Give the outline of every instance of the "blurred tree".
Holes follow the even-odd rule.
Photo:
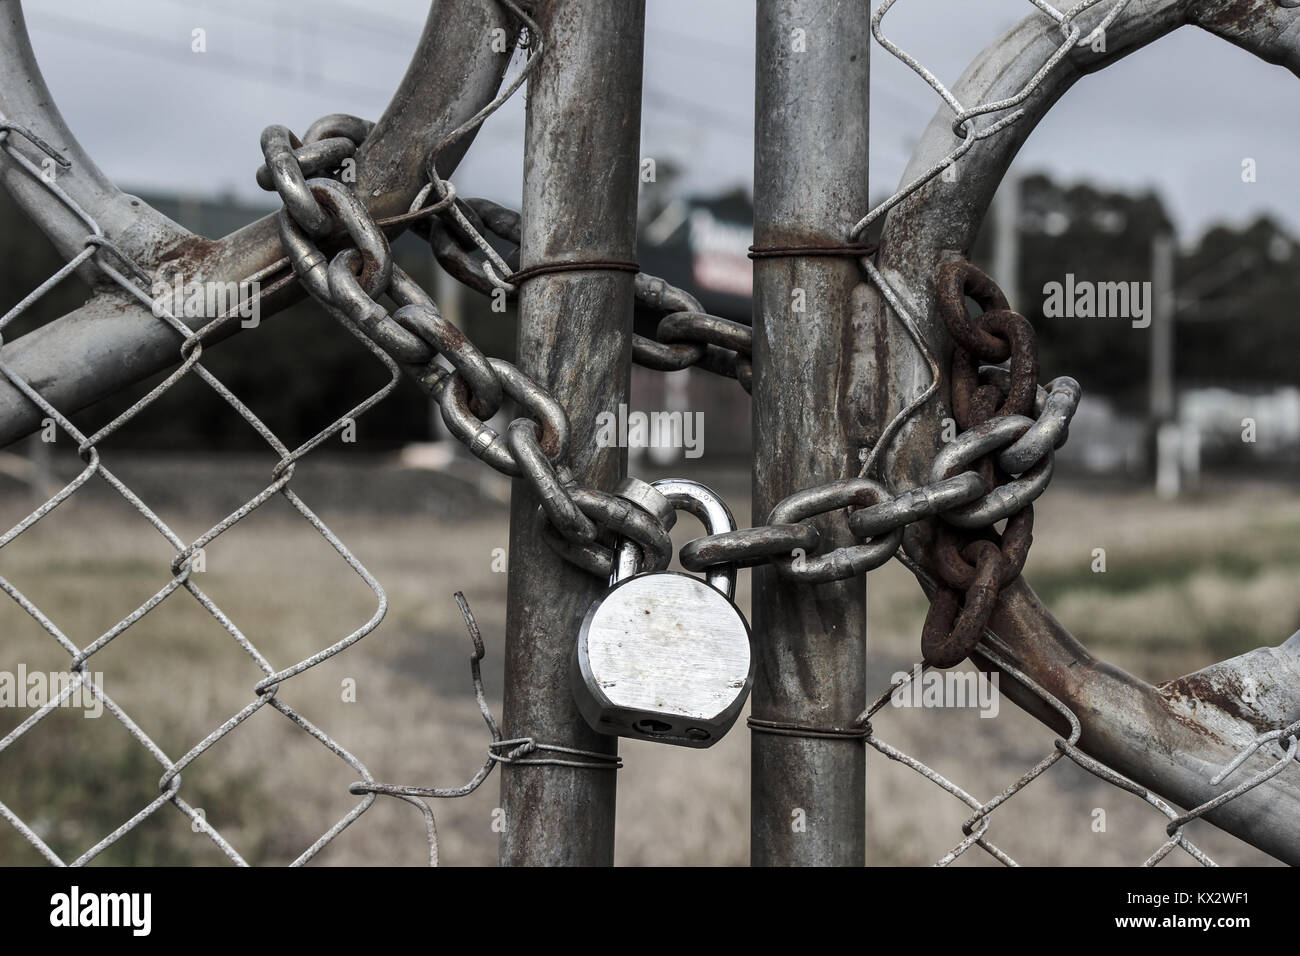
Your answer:
[[[1252,387],[1278,383],[1300,384],[1294,357],[1300,342],[1295,322],[1300,293],[1300,245],[1268,217],[1262,217],[1237,231],[1222,225],[1211,228],[1181,262],[1177,352],[1177,372],[1187,384],[1219,384]]]
[[[1158,197],[1150,192],[1137,195],[1102,190],[1087,184],[1064,186],[1039,173],[1021,179],[1021,273],[1016,289],[1006,289],[1013,303],[1037,328],[1043,379],[1066,373],[1080,380],[1086,391],[1111,395],[1120,407],[1135,412],[1145,411],[1150,333],[1121,318],[1047,317],[1044,313],[1047,283],[1063,283],[1068,273],[1083,282],[1145,282],[1151,280],[1151,248],[1155,236],[1174,228]],[[1289,359],[1296,345],[1290,315],[1300,293],[1300,246],[1270,219],[1261,219],[1239,230],[1222,224],[1212,227],[1191,250],[1179,256],[1176,267],[1175,377],[1178,384],[1249,384],[1258,388],[1297,380]],[[984,268],[993,260],[991,222],[980,232],[973,259]]]

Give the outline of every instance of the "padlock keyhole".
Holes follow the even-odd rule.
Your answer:
[[[671,725],[663,721],[647,718],[634,723],[632,728],[640,733],[652,736],[656,736],[665,734],[671,731]]]

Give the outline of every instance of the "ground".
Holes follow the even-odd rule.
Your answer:
[[[397,468],[394,459],[311,459],[299,466],[293,485],[383,585],[389,608],[379,628],[339,655],[284,683],[278,695],[348,749],[381,781],[444,787],[462,785],[481,767],[488,735],[471,693],[469,641],[451,594],[464,590],[484,631],[487,697],[499,715],[506,574],[496,571],[507,536],[506,489],[471,466],[450,476]],[[1094,488],[1057,481],[1040,502],[1027,577],[1062,621],[1094,652],[1150,681],[1163,681],[1257,646],[1278,644],[1300,627],[1300,496],[1280,486],[1222,482],[1172,504],[1136,488]],[[334,643],[371,618],[378,601],[363,579],[278,496],[207,548],[199,583],[274,667],[284,667]],[[195,761],[183,774],[182,792],[251,863],[292,861],[359,800],[347,790],[359,774],[278,712],[264,706]],[[0,552],[0,573],[83,647],[167,583],[171,547],[137,512],[97,480]],[[91,659],[106,689],[168,755],[178,758],[248,703],[262,672],[226,631],[184,591],[172,595]],[[62,708],[0,751],[0,801],[70,860],[156,798],[161,767],[110,715],[94,721]],[[622,864],[744,864],[747,860],[748,736],[742,726],[705,752],[624,741],[615,858]],[[1164,841],[1164,819],[1147,805],[1062,761],[995,814],[989,837],[1023,864],[1137,864]],[[1052,750],[1053,734],[1007,703],[992,720],[971,709],[885,709],[874,722],[878,734],[986,800]],[[932,863],[960,840],[965,807],[911,770],[868,750],[868,860],[880,865]],[[105,455],[108,463],[188,541],[257,492],[274,462]],[[893,562],[869,577],[869,693],[873,697],[916,659],[925,601],[907,571]],[[425,860],[422,819],[412,806],[384,798],[316,858],[319,864],[418,864]],[[103,864],[216,863],[225,858],[177,812],[165,807],[98,858]],[[469,798],[435,802],[443,864],[495,863],[498,782],[495,776]],[[15,601],[0,597],[0,671],[61,669],[68,656]],[[1204,823],[1187,831],[1218,862],[1267,863],[1268,858]],[[725,494],[738,516],[748,516],[748,475],[738,470],[701,476]],[[0,518],[8,528],[34,506],[29,490],[0,477]],[[12,827],[0,822],[0,863],[39,863],[41,858]],[[0,734],[8,733],[32,711],[0,707]],[[748,608],[750,574],[742,572],[737,603]],[[976,848],[959,865],[993,862]],[[675,534],[679,544],[694,532],[687,517]],[[1106,572],[1094,572],[1096,548],[1105,549]],[[60,475],[75,474],[75,462],[58,461]],[[1176,852],[1165,865],[1192,862]]]

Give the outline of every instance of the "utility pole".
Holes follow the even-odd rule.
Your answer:
[[[1021,186],[1019,177],[1013,169],[1007,175],[997,193],[994,205],[994,250],[993,277],[1007,297],[1012,308],[1020,311],[1020,248]]]
[[[1180,489],[1180,436],[1174,420],[1176,402],[1173,365],[1175,299],[1174,268],[1176,245],[1174,238],[1169,232],[1162,231],[1154,237],[1152,244],[1152,286],[1149,381],[1149,423],[1153,439],[1150,444],[1155,458],[1155,478],[1157,495],[1166,498],[1176,497]]]

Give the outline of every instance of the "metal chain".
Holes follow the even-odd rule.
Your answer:
[[[893,495],[871,478],[850,478],[796,492],[773,508],[767,525],[694,539],[683,546],[680,557],[685,568],[700,571],[717,564],[734,563],[746,568],[772,559],[783,575],[810,583],[838,580],[878,567],[897,552],[901,533],[906,526],[935,516],[960,527],[987,527],[1024,508],[1044,491],[1051,474],[1051,453],[1063,443],[1081,392],[1076,381],[1063,376],[1036,390],[1031,417],[1016,415],[1000,416],[954,439],[937,454],[927,484]],[[853,507],[848,519],[850,529],[867,543],[816,555],[819,538],[816,529],[803,521],[845,507]],[[995,484],[979,472],[977,460],[993,454],[1006,474],[1023,474],[1023,479]],[[1006,379],[1007,369],[985,365],[978,372],[990,385]],[[791,554],[801,548],[805,555]]]
[[[1009,485],[968,471],[951,479],[941,475],[928,484],[895,497],[877,482],[862,477],[804,490],[779,503],[764,526],[698,538],[683,547],[680,557],[685,568],[699,572],[723,563],[746,567],[772,561],[783,575],[810,583],[842,579],[880,566],[897,552],[905,525],[959,508],[951,517],[955,523],[994,524],[1005,509],[1007,495],[1029,500],[1041,493],[1051,475],[1050,450],[1062,443],[1080,393],[1073,379],[1056,379],[1046,391],[1037,387],[1036,372],[1020,363],[1013,369],[1018,396],[1027,393],[1042,422],[1017,416],[999,427],[983,454],[998,450],[1005,458],[1001,466],[1014,474],[1027,473],[1022,482]],[[632,360],[644,366],[670,372],[694,365],[738,378],[748,390],[752,377],[752,328],[702,312],[694,297],[658,278],[639,273],[635,285],[637,302],[662,314],[654,340],[634,335]],[[614,538],[608,533],[601,542],[592,537],[592,525],[574,499],[574,490],[534,455],[529,476],[543,503],[538,513],[544,538],[561,556],[596,575],[607,578],[613,567]],[[432,218],[411,228],[426,235],[437,259],[449,273],[474,289],[490,295],[495,287],[478,243],[461,236],[464,226]],[[503,259],[512,265],[518,262],[519,213],[485,200],[464,200],[468,220],[515,247]],[[816,553],[820,536],[808,519],[847,506],[860,507],[851,526],[859,537],[879,539],[822,555]],[[976,369],[993,380],[984,389],[996,388],[1002,369]],[[457,436],[468,442],[474,439],[467,416]],[[1022,330],[1016,340],[1033,345]],[[1009,405],[998,418],[1009,418]],[[613,530],[606,517],[605,531]]]
[[[936,457],[930,477],[942,479],[966,469],[979,475],[991,491],[984,504],[955,511],[936,526],[930,557],[943,582],[931,599],[922,634],[922,654],[926,662],[937,667],[951,667],[965,659],[976,644],[996,604],[1000,590],[1021,574],[1032,541],[1033,501],[1050,477],[1054,453],[1048,448],[1011,491],[1012,480],[993,458],[998,442],[1021,437],[1034,422],[1022,416],[1031,409],[1037,384],[1038,362],[1033,329],[1026,319],[1010,310],[1006,298],[989,277],[962,259],[942,266],[939,277],[938,311],[955,343],[951,359],[950,386],[952,414],[963,434]],[[1004,392],[995,382],[980,383],[978,361],[1009,361],[1009,388]],[[968,315],[964,299],[970,295],[983,310],[976,320]],[[991,527],[1000,517],[1008,520],[1001,535]],[[963,518],[961,529],[953,523],[959,515]]]
[[[443,270],[469,287],[488,296],[501,291],[509,298],[517,297],[519,284],[536,275],[567,269],[626,268],[637,273],[634,284],[635,301],[645,313],[659,317],[654,339],[635,333],[632,342],[632,362],[657,371],[678,371],[692,366],[737,380],[748,393],[752,386],[752,328],[747,324],[708,314],[694,297],[660,278],[639,271],[632,263],[562,263],[519,270],[520,213],[484,199],[469,198],[458,202],[465,222],[435,218],[412,225],[412,230],[426,239]],[[512,247],[505,253],[496,252],[485,233]],[[495,264],[508,272],[503,282],[492,270]]]
[[[384,227],[408,227],[425,238],[448,273],[484,293],[516,295],[523,280],[559,268],[624,268],[623,263],[568,263],[524,273],[517,270],[520,213],[482,199],[462,200],[429,163],[430,182],[417,196],[406,216],[377,222],[353,193],[337,180],[309,174],[336,170],[371,128],[363,119],[338,115],[318,121],[301,141],[284,127],[269,126],[261,138],[265,162],[258,180],[276,190],[285,202],[278,219],[281,240],[295,276],[335,320],[364,335],[395,360],[401,370],[437,400],[447,429],[475,455],[506,476],[527,478],[541,501],[537,514],[545,539],[561,556],[598,576],[609,577],[618,541],[628,537],[642,550],[644,568],[664,569],[673,551],[666,530],[643,509],[603,490],[579,487],[565,463],[570,431],[566,413],[545,388],[505,360],[487,357],[458,329],[442,317],[430,296],[393,261]],[[655,340],[634,335],[633,359],[653,369],[676,370],[693,365],[738,379],[748,391],[752,379],[750,327],[703,312],[697,300],[663,280],[637,272],[635,283],[637,302],[661,315]],[[526,412],[502,435],[486,423],[510,397]],[[515,245],[503,258],[485,237],[485,232]],[[398,307],[392,312],[377,300],[386,296]],[[430,206],[423,205],[435,189],[442,197]],[[490,109],[465,125],[482,122]],[[335,250],[329,259],[320,246]],[[344,237],[352,244],[337,248]]]
[[[578,487],[564,463],[571,434],[567,414],[546,389],[504,359],[485,356],[460,330],[443,318],[430,296],[393,261],[387,237],[360,200],[341,183],[324,177],[306,179],[294,146],[297,137],[280,127],[269,127],[262,139],[267,176],[285,201],[278,220],[281,239],[295,274],[311,296],[346,327],[362,334],[393,358],[403,372],[437,400],[447,429],[476,456],[506,476],[527,478],[542,502],[538,515],[550,520],[548,540],[578,565],[608,576],[615,544],[620,537],[632,538],[646,557],[646,566],[661,569],[671,561],[671,543],[666,531],[648,514],[623,499],[600,490]],[[475,202],[448,228],[517,230],[517,215],[494,204]],[[504,437],[487,423],[508,397],[518,404],[527,416],[515,420]],[[319,246],[344,235],[352,242],[328,258]],[[447,183],[445,212],[459,209],[452,188]],[[716,326],[729,343],[738,343],[742,336],[725,326]],[[398,307],[392,312],[377,300],[386,295]],[[661,289],[661,298],[671,301],[672,293]],[[323,220],[311,231],[319,213]]]
[[[766,526],[702,537],[687,544],[681,551],[682,566],[699,572],[723,563],[750,566],[769,560],[783,576],[810,584],[839,580],[875,569],[899,552],[905,526],[938,516],[929,557],[945,582],[933,598],[922,634],[923,656],[933,666],[950,667],[970,654],[1002,589],[1021,572],[1031,539],[1034,501],[1051,478],[1054,448],[1062,444],[1080,392],[1073,379],[1059,379],[1040,390],[1033,328],[1010,309],[994,282],[964,261],[945,266],[940,278],[940,310],[956,344],[951,371],[952,413],[964,432],[937,454],[928,484],[896,496],[871,477],[848,478],[799,491],[776,505]],[[617,542],[628,537],[641,548],[644,568],[662,570],[673,557],[667,532],[650,513],[618,495],[578,485],[565,463],[570,431],[566,413],[546,389],[506,360],[488,357],[441,315],[429,295],[393,262],[387,237],[360,200],[339,181],[306,175],[335,168],[355,140],[323,135],[340,127],[362,136],[366,124],[351,117],[347,123],[316,123],[303,144],[284,127],[269,127],[263,135],[264,176],[284,199],[278,225],[294,274],[332,316],[370,339],[438,401],[445,424],[470,452],[503,474],[527,479],[541,501],[535,514],[543,538],[561,557],[606,580],[615,568]],[[437,213],[410,223],[453,276],[491,294],[518,295],[520,214],[491,202],[458,199],[449,183],[443,183]],[[694,365],[730,373],[749,385],[752,329],[709,314],[689,295],[658,278],[638,274],[635,284],[638,302],[661,313],[655,340],[634,336],[633,359],[649,367],[672,371]],[[818,553],[821,538],[809,520],[849,507],[849,527],[862,543]],[[509,397],[524,411],[503,436],[487,423]],[[494,250],[484,232],[515,245],[506,259]],[[328,259],[319,246],[345,236],[350,242]],[[966,316],[964,300],[968,293],[984,308],[977,320]],[[489,260],[498,262],[516,282],[501,281]],[[386,295],[398,307],[392,312],[377,300]],[[1002,535],[991,528],[1003,518],[1009,521]],[[981,371],[980,361],[1009,364]],[[424,210],[419,196],[411,212]]]
[[[937,517],[930,556],[944,580],[927,616],[922,645],[926,660],[947,667],[965,658],[996,603],[998,591],[1020,573],[1032,537],[1032,503],[1050,481],[1054,448],[1062,444],[1079,396],[1078,383],[1066,378],[1039,389],[1033,327],[1011,310],[992,280],[960,261],[941,275],[941,309],[956,344],[951,375],[953,415],[964,432],[936,457],[928,484],[896,495],[866,474],[799,491],[776,505],[764,526],[698,538],[681,549],[682,566],[698,572],[720,564],[751,566],[770,560],[781,575],[810,584],[838,580],[875,569],[899,552],[905,526]],[[643,550],[646,568],[662,569],[672,557],[667,533],[649,513],[614,494],[578,485],[565,463],[570,428],[565,412],[545,388],[505,360],[488,357],[441,315],[426,292],[393,263],[385,232],[346,186],[315,174],[337,169],[371,127],[359,118],[334,116],[315,123],[301,142],[284,127],[268,127],[261,140],[266,161],[258,180],[281,194],[280,235],[295,275],[328,312],[390,354],[406,374],[437,399],[447,428],[470,452],[507,476],[527,478],[541,502],[535,514],[544,540],[565,559],[602,578],[611,575],[618,540],[628,536]],[[517,296],[524,281],[560,269],[637,268],[631,263],[556,263],[520,271],[521,214],[483,199],[460,199],[435,166],[440,149],[479,124],[512,93],[543,52],[537,42],[523,72],[490,105],[439,144],[426,167],[430,178],[400,222],[424,238],[446,272],[483,294]],[[694,366],[737,378],[748,391],[752,382],[752,328],[705,312],[693,297],[661,279],[638,272],[634,284],[637,305],[659,317],[654,339],[633,335],[633,362],[666,372]],[[809,520],[847,507],[851,531],[864,541],[819,554],[820,536]],[[503,435],[487,424],[508,397],[525,412]],[[957,111],[957,126],[969,128],[973,116],[1014,105],[1010,102]],[[969,292],[985,309],[977,321],[965,316],[964,297]],[[836,253],[861,255],[870,251],[853,244]],[[537,26],[512,5],[533,37]],[[1000,536],[991,526],[1005,518],[1009,524]],[[386,295],[398,307],[392,312],[378,301]],[[980,363],[1010,363],[1003,371]]]
[[[990,317],[988,328],[1015,326],[1019,344],[1014,347],[977,321],[971,336],[987,334],[990,342],[980,355],[995,362],[1011,359],[1011,368],[976,364],[960,344],[954,356],[954,404],[957,423],[967,429],[936,454],[928,483],[893,496],[880,483],[864,477],[845,479],[797,492],[779,503],[770,513],[768,525],[697,539],[682,547],[681,561],[689,570],[702,570],[715,564],[734,563],[747,567],[772,559],[783,575],[811,583],[841,579],[879,566],[897,552],[902,530],[909,524],[938,516],[955,528],[984,529],[1023,512],[1045,489],[1052,473],[1053,451],[1064,443],[1082,391],[1074,379],[1061,376],[1044,388],[1037,386],[1032,327],[1015,313]],[[854,507],[848,519],[851,531],[868,542],[817,555],[818,535],[806,520],[845,507]],[[976,395],[975,418],[968,399]],[[960,262],[961,274],[974,268]],[[969,587],[967,574],[961,575],[962,586]],[[804,549],[805,555],[792,555],[793,549]]]

